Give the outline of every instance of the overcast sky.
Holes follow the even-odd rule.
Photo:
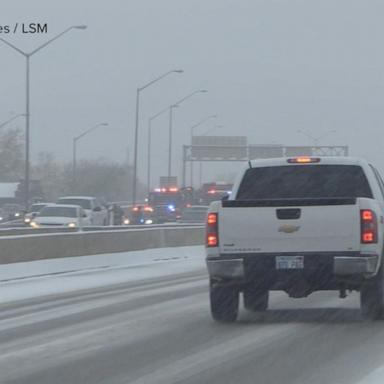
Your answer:
[[[290,145],[310,144],[311,140],[296,131],[300,129],[314,136],[320,136],[331,130],[337,130],[323,139],[320,144],[349,145],[351,155],[366,157],[384,170],[382,135],[384,119],[384,51],[382,41],[384,34],[384,2],[379,0],[134,0],[1,0],[0,26],[36,22],[48,24],[48,34],[0,34],[4,38],[26,51],[32,50],[71,25],[87,24],[87,31],[73,30],[31,58],[31,151],[34,159],[40,151],[54,152],[59,160],[71,161],[72,138],[94,124],[106,121],[110,127],[99,129],[79,142],[79,158],[102,158],[125,161],[128,148],[132,162],[135,101],[136,88],[171,69],[182,68],[185,72],[181,75],[174,74],[142,92],[139,177],[145,181],[146,135],[148,118],[177,100],[198,89],[208,89],[208,93],[194,96],[175,111],[174,122],[175,171],[181,169],[181,145],[189,143],[190,126],[209,115],[218,114],[219,118],[200,127],[195,133],[204,133],[217,125],[222,126],[211,133],[227,135],[245,135],[252,144],[280,143]],[[10,117],[12,113],[23,113],[25,109],[25,59],[5,45],[0,43],[0,122]],[[154,121],[154,176],[167,173],[167,114]],[[210,165],[205,166],[205,177],[234,170],[238,165]],[[13,123],[23,128],[23,120]]]

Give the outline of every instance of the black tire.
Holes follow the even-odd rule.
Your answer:
[[[382,269],[381,267],[378,273],[372,280],[367,282],[361,287],[360,296],[360,300],[361,312],[364,318],[375,320],[382,318],[384,311],[384,282]]]
[[[234,287],[227,286],[221,285],[211,285],[210,290],[210,301],[211,313],[214,320],[220,322],[225,322],[227,323],[236,321],[238,315],[239,305],[239,291]]]
[[[243,294],[244,302],[244,306],[247,310],[254,311],[265,311],[268,309],[269,295],[269,291],[265,289],[259,289],[252,287],[245,287]]]

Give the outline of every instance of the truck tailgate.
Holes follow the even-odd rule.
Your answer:
[[[244,201],[225,201],[219,211],[219,241],[220,253],[275,253],[298,252],[327,252],[358,251],[360,247],[360,217],[359,206],[354,199],[308,199],[299,201],[282,200]]]

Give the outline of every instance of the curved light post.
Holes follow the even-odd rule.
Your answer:
[[[148,121],[148,132],[147,153],[147,191],[149,195],[150,189],[151,169],[151,151],[152,131],[152,121],[169,110],[169,106],[149,118]]]
[[[77,156],[77,141],[97,128],[101,126],[108,126],[108,123],[99,123],[86,130],[82,133],[79,135],[74,137],[73,140],[73,171],[73,176],[72,174],[73,180],[73,188],[75,188],[76,184],[76,176]]]
[[[30,57],[39,51],[71,30],[76,29],[83,30],[88,27],[84,25],[76,25],[68,28],[32,51],[28,53],[20,49],[6,40],[0,37],[0,40],[7,45],[25,57],[26,61],[26,110],[25,115],[26,119],[25,138],[26,145],[25,154],[25,198],[24,205],[27,212],[29,205],[30,164],[30,98]]]
[[[216,114],[214,115],[212,115],[208,116],[200,121],[194,125],[190,127],[191,143],[191,150],[192,150],[194,131],[196,128],[200,126],[206,122],[211,119],[215,119],[219,116]],[[193,187],[194,179],[194,174],[193,176],[194,170],[194,166],[193,161],[190,161],[190,179],[191,187]]]
[[[133,170],[132,193],[132,204],[136,204],[137,188],[137,171],[138,149],[138,142],[139,120],[139,110],[140,96],[140,92],[169,75],[173,73],[183,73],[183,70],[179,69],[171,70],[149,82],[143,86],[137,88],[136,93],[136,104],[135,123],[134,146],[134,159]]]
[[[172,133],[173,127],[173,109],[177,107],[185,101],[187,100],[196,94],[200,93],[204,93],[208,92],[207,90],[203,89],[199,90],[197,90],[191,93],[184,97],[174,104],[169,107],[169,139],[168,152],[169,150],[168,159],[168,177],[171,177],[172,169],[172,137],[173,131]]]

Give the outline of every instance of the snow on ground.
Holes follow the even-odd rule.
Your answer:
[[[205,267],[203,246],[188,246],[190,247],[162,248],[129,252],[96,255],[35,261],[0,265],[0,303],[8,302],[46,295],[73,291],[156,277],[164,276],[197,270]]]

